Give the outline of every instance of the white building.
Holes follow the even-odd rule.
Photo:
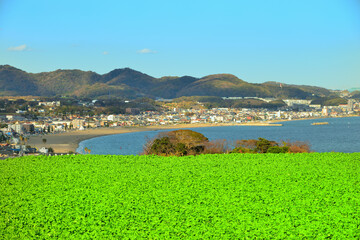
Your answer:
[[[286,100],[282,100],[289,106],[300,105],[304,105],[309,106],[311,102],[311,100],[295,99],[284,99]]]
[[[41,106],[60,106],[60,101],[55,101],[51,102],[39,102],[38,105]]]
[[[16,132],[20,134],[23,134],[25,131],[23,124],[12,124],[8,126],[10,131],[11,131],[11,129]]]
[[[110,121],[116,122],[120,121],[120,117],[117,115],[109,115],[108,117],[107,115],[107,120]]]

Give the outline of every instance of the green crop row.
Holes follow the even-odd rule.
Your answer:
[[[0,161],[0,239],[144,239],[319,239],[360,239],[360,153],[347,154],[341,153],[310,153],[304,154],[228,154],[179,157],[139,156],[101,156],[91,155],[40,157],[23,157]]]

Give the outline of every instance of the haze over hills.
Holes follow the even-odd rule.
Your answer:
[[[0,95],[5,96],[21,96],[28,95],[47,96],[64,95],[81,97],[118,96],[133,98],[144,96],[153,98],[157,97],[162,98],[175,98],[183,96],[207,96],[230,97],[263,97],[286,98],[294,98],[303,99],[329,96],[332,92],[325,88],[309,86],[281,84],[276,82],[267,82],[260,84],[255,84],[246,82],[231,74],[218,74],[197,78],[189,76],[177,77],[168,77],[156,78],[129,68],[120,69],[116,69],[108,73],[101,75],[91,71],[71,70],[58,70],[50,72],[35,73],[28,73],[20,69],[7,65],[0,65]]]

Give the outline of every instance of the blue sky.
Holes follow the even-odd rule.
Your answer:
[[[77,69],[94,71],[103,74],[117,68],[129,67],[155,77],[188,75],[198,77],[219,73],[231,73],[248,82],[257,83],[272,81],[294,84],[316,85],[334,89],[345,89],[360,86],[360,0],[225,0],[221,1],[201,0],[176,0],[168,1],[146,0],[116,1],[104,0],[100,1],[38,0],[0,0],[0,65],[8,64],[29,72],[41,72],[59,69]]]

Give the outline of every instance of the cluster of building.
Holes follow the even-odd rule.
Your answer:
[[[140,112],[139,109],[131,108],[126,109],[127,114],[88,116],[81,116],[74,114],[66,116],[40,117],[35,120],[28,119],[17,115],[7,115],[0,118],[1,122],[7,124],[6,128],[0,129],[4,132],[16,132],[23,135],[30,134],[37,134],[52,133],[75,130],[73,129],[82,130],[86,128],[124,126],[143,126],[199,123],[243,123],[251,121],[270,121],[322,117],[336,117],[350,115],[359,112],[360,104],[354,100],[349,100],[348,104],[336,106],[331,106],[311,105],[309,100],[294,100],[284,100],[288,106],[276,111],[271,111],[267,109],[247,108],[237,109],[239,108],[220,108],[206,109],[200,108],[186,109],[174,108],[170,110]]]
[[[63,116],[38,116],[36,120],[27,118],[20,115],[0,115],[1,124],[5,127],[0,128],[0,139],[2,143],[0,147],[0,156],[5,146],[9,146],[4,150],[8,151],[10,147],[18,152],[30,150],[27,148],[22,149],[20,137],[25,139],[34,134],[54,134],[66,131],[83,130],[87,128],[111,127],[171,125],[182,124],[231,123],[235,124],[246,123],[253,121],[265,121],[288,120],[325,117],[337,117],[360,113],[360,105],[358,101],[353,100],[349,100],[347,104],[336,106],[329,106],[311,105],[309,100],[283,100],[288,105],[279,110],[273,111],[266,109],[259,109],[255,108],[249,109],[244,108],[240,109],[224,108],[203,109],[200,102],[199,106],[192,109],[187,109],[175,108],[159,111],[150,111],[140,112],[140,109],[132,108],[126,109],[126,114],[89,116],[81,116],[74,114]],[[51,103],[39,103],[43,106],[56,107],[59,103],[53,102]]]

